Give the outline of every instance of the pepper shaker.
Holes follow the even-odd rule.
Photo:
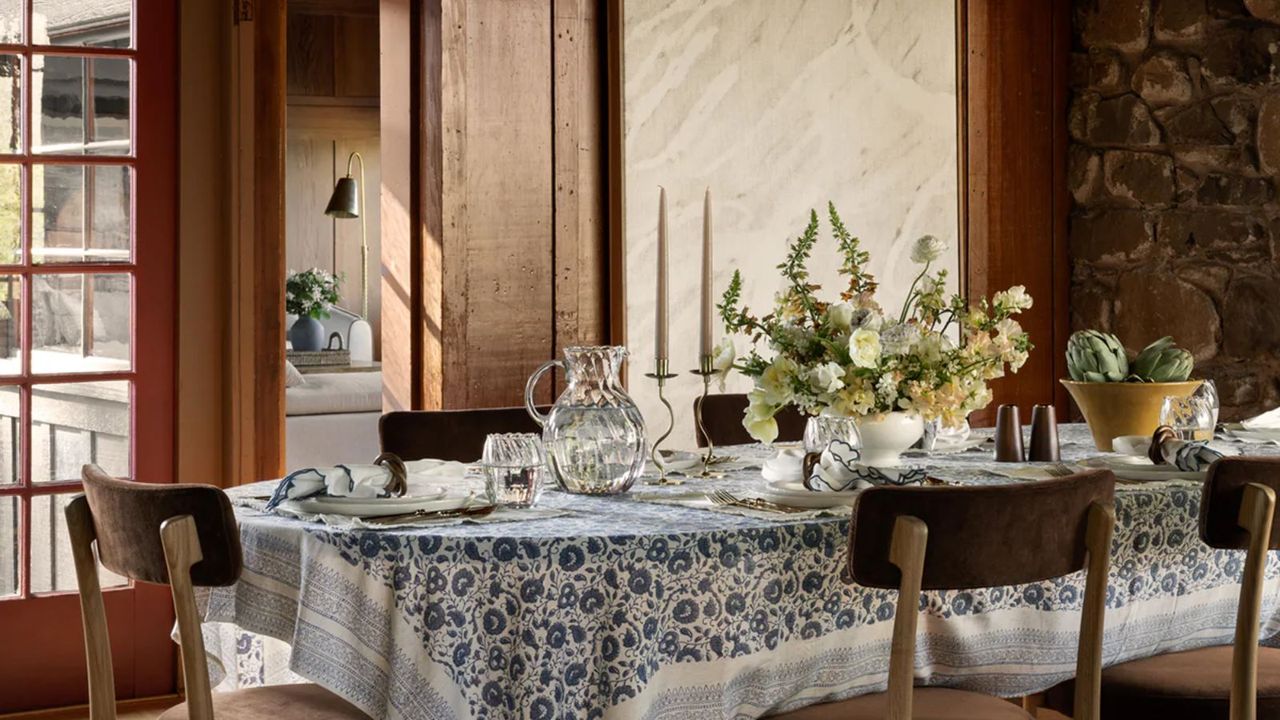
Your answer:
[[[1029,460],[1035,462],[1057,462],[1061,461],[1059,439],[1055,408],[1051,405],[1034,405],[1032,412],[1029,452]]]
[[[995,461],[1000,462],[1024,462],[1024,454],[1021,425],[1018,406],[1010,404],[998,406],[995,436]]]

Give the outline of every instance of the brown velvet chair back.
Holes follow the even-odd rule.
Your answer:
[[[541,434],[542,430],[522,406],[507,408],[431,411],[398,411],[385,414],[380,418],[379,429],[381,451],[392,453],[406,461],[429,458],[465,462],[477,461],[481,457],[486,436],[495,433],[530,433]],[[540,407],[539,412],[549,413],[550,407]]]
[[[698,447],[707,447],[707,435],[715,446],[748,444],[756,442],[744,428],[742,422],[748,403],[747,394],[718,394],[707,396],[702,417],[706,432],[705,436],[700,429],[694,428]],[[791,406],[785,406],[775,416],[779,430],[777,442],[792,442],[802,440],[807,419],[804,415]],[[694,408],[696,413],[697,404],[703,400],[700,396],[694,400]]]
[[[230,502],[222,491],[211,486],[184,484],[147,484],[113,478],[96,465],[85,465],[82,472],[84,489],[94,528],[99,559],[103,566],[123,576],[147,582],[167,584],[169,579],[160,531],[163,522],[178,516],[190,516],[194,519],[203,558],[191,568],[191,581],[196,586],[223,586],[232,584],[238,579],[243,564],[238,529]]]
[[[1219,549],[1249,549],[1250,534],[1240,525],[1240,515],[1246,487],[1251,484],[1265,486],[1280,494],[1280,457],[1229,457],[1216,462],[1210,467],[1202,493],[1200,513],[1200,532],[1202,540],[1210,546]],[[1280,523],[1272,522],[1268,545],[1269,549],[1280,549]]]
[[[898,588],[902,574],[890,560],[890,546],[898,517],[916,517],[927,526],[927,546],[922,577],[922,589],[961,589],[1012,585],[1063,576],[1084,568],[1086,553],[1086,531],[1092,504],[1112,505],[1115,479],[1111,471],[1097,470],[1057,479],[1028,483],[1014,483],[980,487],[878,487],[865,490],[858,499],[850,539],[850,568],[853,578],[861,585],[883,588]]]

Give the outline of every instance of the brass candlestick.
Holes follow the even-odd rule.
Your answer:
[[[651,458],[659,472],[659,476],[656,480],[650,481],[650,484],[661,485],[678,485],[683,481],[668,476],[666,470],[665,463],[662,462],[659,447],[672,434],[674,427],[674,411],[672,405],[664,395],[664,387],[667,380],[676,377],[674,374],[669,373],[669,361],[663,357],[655,360],[655,372],[646,374],[646,377],[656,380],[658,389],[658,397],[667,410],[669,418],[668,428],[653,444],[651,451]]]
[[[710,466],[718,462],[723,462],[726,458],[720,458],[714,455],[714,443],[704,424],[702,409],[705,401],[709,394],[711,380],[715,373],[710,355],[702,355],[699,361],[699,368],[690,372],[701,377],[703,382],[703,389],[701,397],[695,406],[695,420],[698,430],[707,443],[707,448],[702,460],[702,470],[696,477],[707,479],[724,477],[724,473],[710,470]]]

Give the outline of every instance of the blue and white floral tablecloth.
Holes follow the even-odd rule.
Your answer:
[[[246,571],[236,585],[211,592],[207,615],[211,652],[219,653],[230,684],[251,684],[295,673],[328,688],[377,718],[746,718],[884,688],[896,593],[843,584],[840,578],[849,524],[847,512],[835,517],[759,519],[622,497],[594,498],[547,492],[542,503],[570,511],[566,516],[526,522],[371,531],[346,530],[240,509]],[[1108,590],[1104,660],[1109,663],[1232,640],[1242,553],[1211,550],[1197,538],[1199,486],[1193,482],[1118,486],[1112,572]],[[1083,582],[1076,577],[1021,586],[924,594],[916,663],[918,681],[1015,696],[1043,690],[1072,675]],[[928,458],[932,474],[952,482],[1018,482],[996,474],[988,451]],[[676,494],[717,486],[743,490],[763,484],[758,469],[741,469],[722,480],[659,489],[638,485],[635,490]],[[1276,560],[1271,560],[1264,606],[1264,637],[1280,629]],[[1096,454],[1083,426],[1062,426],[1064,460]],[[756,465],[767,455],[761,447],[729,450]],[[1250,445],[1250,454],[1280,454],[1280,447]]]

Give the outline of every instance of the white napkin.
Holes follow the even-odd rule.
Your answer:
[[[871,483],[859,477],[855,464],[860,457],[860,452],[845,441],[835,440],[822,452],[818,463],[810,476],[804,479],[804,486],[809,490],[815,492],[839,492],[870,487]]]
[[[1241,421],[1241,426],[1250,430],[1267,430],[1280,429],[1280,408],[1276,408],[1249,419]]]
[[[1223,457],[1224,453],[1209,446],[1206,442],[1200,441],[1191,442],[1175,439],[1166,439],[1160,446],[1159,450],[1164,462],[1186,472],[1200,472],[1205,470],[1215,461]]]
[[[274,510],[282,501],[300,499],[320,495],[361,498],[388,497],[390,493],[387,488],[393,482],[393,476],[389,468],[381,465],[340,465],[329,467],[302,469],[289,474],[279,483],[266,507],[268,511]]]

